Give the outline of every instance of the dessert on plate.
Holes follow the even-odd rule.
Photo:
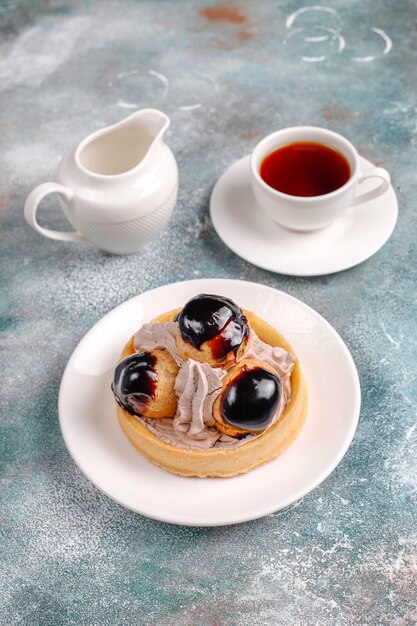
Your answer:
[[[230,299],[213,294],[200,294],[187,302],[183,308],[164,313],[149,323],[144,324],[127,343],[116,366],[112,386],[120,425],[132,444],[149,460],[168,471],[185,476],[212,477],[228,477],[246,472],[278,456],[295,440],[303,425],[307,411],[307,389],[294,351],[282,335],[274,328],[255,314],[242,309]]]

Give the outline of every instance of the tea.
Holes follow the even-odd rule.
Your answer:
[[[266,156],[263,160],[260,167],[260,175],[264,182],[276,190],[289,195],[306,197],[317,196],[327,194],[340,188],[349,180],[351,173],[349,162],[341,153],[323,144],[311,142],[295,142],[277,149]]]

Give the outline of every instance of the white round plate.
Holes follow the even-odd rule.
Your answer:
[[[59,399],[60,426],[67,447],[75,462],[91,482],[112,499],[134,511],[161,521],[192,526],[214,526],[242,522],[264,516],[291,504],[319,485],[339,463],[349,446],[356,428],[360,409],[360,388],[357,372],[349,351],[335,330],[315,311],[300,301],[282,292],[263,285],[244,281],[221,279],[201,279],[171,284],[138,295],[108,313],[83,338],[69,360],[61,384]],[[220,294],[233,299],[241,306],[253,311],[271,323],[289,340],[297,354],[308,386],[309,408],[306,422],[299,436],[286,452],[276,459],[244,475],[226,479],[204,479],[179,477],[151,464],[130,444],[118,425],[113,397],[110,387],[114,366],[125,343],[141,325],[163,312],[183,305],[187,300],[202,292]]]
[[[219,236],[230,249],[245,260],[264,269],[288,275],[301,276],[316,276],[334,273],[350,268],[364,261],[377,252],[389,238],[396,224],[398,209],[397,199],[392,186],[378,199],[351,208],[328,228],[308,233],[298,233],[276,225],[257,205],[251,188],[250,173],[250,156],[246,156],[232,165],[218,180],[211,195],[210,208],[212,223]],[[364,181],[359,192],[368,191],[379,184],[376,180]],[[360,157],[361,168],[373,167],[372,163]]]

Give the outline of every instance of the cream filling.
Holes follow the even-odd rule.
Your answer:
[[[178,327],[177,322],[165,322],[163,323],[148,323],[143,325],[134,336],[134,347],[137,352],[143,350],[166,349],[172,356],[180,368],[184,365],[185,361],[179,354],[176,344],[176,331]]]
[[[176,416],[156,419],[139,416],[137,417],[153,434],[166,443],[188,449],[208,450],[213,448],[228,449],[237,447],[260,436],[262,433],[256,435],[250,434],[237,438],[222,434],[216,428],[212,412],[213,404],[222,389],[222,379],[228,371],[217,368],[213,368],[207,363],[201,363],[191,359],[183,360],[178,351],[175,341],[177,322],[145,324],[136,334],[134,338],[135,351],[160,348],[168,350],[180,368],[174,384],[178,402]],[[283,413],[291,398],[291,384],[290,377],[294,364],[294,357],[282,348],[271,346],[263,342],[252,329],[249,346],[243,358],[251,358],[264,361],[274,368],[281,382],[281,394],[278,409],[267,429],[277,422]]]

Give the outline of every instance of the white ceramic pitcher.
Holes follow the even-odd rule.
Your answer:
[[[55,240],[76,242],[87,240],[110,253],[125,254],[136,252],[159,232],[167,223],[175,206],[178,188],[178,171],[175,159],[171,151],[163,141],[163,136],[170,123],[169,118],[162,112],[152,109],[144,109],[131,115],[121,122],[91,134],[63,157],[58,170],[58,183],[49,182],[41,184],[32,191],[26,201],[24,211],[27,222],[38,233]],[[37,224],[36,213],[39,203],[48,193],[57,193],[65,215],[76,232],[63,232],[47,229]]]

